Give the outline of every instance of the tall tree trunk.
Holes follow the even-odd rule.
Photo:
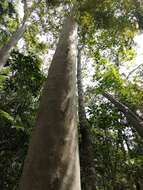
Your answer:
[[[25,162],[23,173],[20,185],[20,190],[80,190],[80,172],[79,163],[78,140],[76,114],[77,114],[75,98],[76,93],[76,49],[77,29],[77,25],[72,17],[68,17],[64,24],[63,28],[57,48],[50,67],[49,72],[46,83],[44,88],[35,130],[33,133],[27,158]]]
[[[78,48],[78,54],[77,59],[78,57],[77,66],[77,77],[78,95],[78,109],[80,132],[82,137],[81,138],[81,162],[82,174],[83,174],[82,178],[84,182],[84,189],[87,190],[95,190],[96,188],[95,170],[94,161],[93,149],[91,139],[91,135],[88,122],[86,116],[84,103],[83,92],[82,78],[81,69],[81,50],[82,49]]]
[[[142,139],[143,137],[143,120],[140,119],[135,113],[122,103],[117,100],[111,95],[108,93],[103,93],[104,98],[105,97],[115,105],[119,111],[121,111],[126,117],[130,125],[134,127],[134,128],[140,136]]]

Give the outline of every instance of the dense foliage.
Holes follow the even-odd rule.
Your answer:
[[[41,62],[36,56],[30,53],[28,55],[24,55],[16,51],[13,51],[8,61],[7,66],[2,69],[0,73],[0,87],[1,91],[0,100],[0,161],[0,189],[17,189],[18,180],[21,173],[23,162],[27,151],[27,147],[29,140],[30,135],[35,122],[35,117],[37,112],[39,101],[39,97],[41,92],[41,88],[45,78],[43,74],[40,70],[40,66]]]

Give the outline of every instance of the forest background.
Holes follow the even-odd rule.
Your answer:
[[[39,108],[41,96],[52,59],[57,47],[60,32],[62,28],[64,20],[70,13],[71,7],[76,7],[73,12],[75,19],[78,24],[77,61],[77,91],[75,99],[78,112],[78,123],[77,127],[78,131],[80,163],[81,181],[81,186],[83,190],[142,190],[143,188],[143,83],[143,61],[142,52],[143,4],[140,0],[106,0],[102,1],[94,0],[83,1],[69,0],[57,1],[59,0],[36,0],[30,1],[22,0],[1,0],[0,5],[0,110],[0,190],[17,190],[22,172],[24,163],[27,153],[29,143]],[[137,45],[141,46],[140,50]]]

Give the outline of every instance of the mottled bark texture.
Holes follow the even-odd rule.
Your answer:
[[[111,95],[112,94],[107,93],[103,93],[103,96],[107,98],[110,102],[114,104],[117,109],[123,113],[126,117],[129,124],[133,127],[134,127],[134,128],[140,136],[142,139],[143,137],[143,120],[138,117],[136,113],[135,113],[128,107],[122,103],[120,102]]]
[[[91,134],[88,122],[86,116],[84,102],[83,88],[82,81],[81,62],[81,50],[82,49],[78,48],[78,54],[77,59],[78,57],[77,64],[77,77],[78,95],[78,106],[79,124],[81,137],[81,141],[80,145],[81,149],[81,156],[80,158],[81,162],[82,180],[84,186],[84,190],[96,190],[96,185],[95,170],[94,159],[92,143],[91,138]]]
[[[77,112],[75,99],[76,85],[76,49],[77,29],[77,25],[72,17],[68,17],[65,22],[63,28],[57,48],[50,67],[47,80],[44,88],[35,130],[33,133],[27,157],[25,163],[22,177],[20,185],[20,190],[80,190],[80,172],[79,163],[78,140],[76,116]]]

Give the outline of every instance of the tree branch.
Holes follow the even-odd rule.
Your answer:
[[[129,73],[127,77],[125,78],[128,79],[129,79],[132,74],[142,66],[143,66],[143,63],[142,63],[139,65],[131,71]]]
[[[141,137],[142,139],[143,137],[143,120],[142,120],[128,107],[122,103],[120,102],[116,99],[110,94],[106,92],[105,91],[102,95],[106,98],[112,103],[113,103],[115,107],[125,115],[128,121],[134,128],[138,133]]]

